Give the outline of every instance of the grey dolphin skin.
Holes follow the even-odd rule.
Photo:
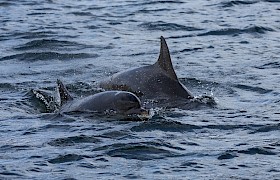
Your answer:
[[[134,93],[139,96],[142,101],[153,100],[157,103],[151,105],[151,107],[155,106],[174,107],[183,106],[190,103],[190,100],[194,98],[190,91],[179,81],[175,72],[172,64],[169,50],[166,42],[164,38],[165,37],[161,37],[160,55],[156,63],[152,65],[131,69],[126,71],[117,73],[108,78],[103,80],[104,81],[99,82],[98,86],[106,90],[120,90],[129,91]]]
[[[141,107],[141,103],[138,97],[131,92],[121,91],[107,91],[98,93],[84,98],[78,99],[73,99],[61,81],[57,79],[58,90],[60,98],[60,113],[83,112],[92,113],[108,113],[112,112],[115,114],[128,116],[137,115],[142,115],[144,116],[149,114],[149,112]]]

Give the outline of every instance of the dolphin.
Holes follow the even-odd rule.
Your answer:
[[[188,109],[191,102],[194,98],[192,94],[179,80],[174,70],[171,59],[170,54],[165,38],[161,36],[160,38],[161,42],[159,58],[158,58],[157,62],[151,65],[131,69],[121,72],[112,75],[112,76],[98,82],[96,85],[106,90],[120,90],[133,92],[135,94],[144,102],[145,107],[149,108],[158,107],[165,107],[169,108],[176,107],[182,107],[186,105],[185,109]]]
[[[129,118],[145,118],[149,116],[149,111],[141,107],[141,103],[138,97],[131,92],[121,91],[108,91],[97,93],[93,95],[79,99],[74,99],[70,94],[64,85],[60,80],[57,80],[57,84],[58,94],[60,102],[59,101],[60,107],[59,112],[63,114],[78,112],[83,113],[83,112],[88,113],[94,113],[112,115],[121,115]]]
[[[144,109],[141,105],[141,101],[137,96],[130,92],[124,91],[109,91],[101,92],[82,98],[74,99],[70,94],[64,85],[60,80],[57,80],[56,96],[51,95],[54,93],[44,90],[39,90],[31,89],[30,94],[37,101],[30,101],[42,112],[47,113],[70,114],[81,113],[85,113],[88,115],[96,115],[101,116],[107,115],[117,117],[124,119],[133,120],[145,120],[150,118],[152,114],[149,110]]]

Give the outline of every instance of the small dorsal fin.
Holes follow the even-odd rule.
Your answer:
[[[62,105],[68,102],[69,101],[73,100],[72,96],[70,94],[62,82],[58,79],[57,80],[57,85],[58,93],[60,101],[60,105]]]
[[[164,37],[162,36],[160,37],[161,41],[160,54],[157,62],[155,63],[157,64],[164,70],[167,72],[168,76],[175,80],[177,80],[177,76],[175,72],[172,64],[169,50],[166,42]]]

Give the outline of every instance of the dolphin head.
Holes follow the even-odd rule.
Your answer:
[[[120,91],[116,93],[114,98],[115,106],[118,110],[121,113],[127,115],[134,115],[147,116],[149,115],[149,111],[141,107],[141,103],[139,98],[135,95],[132,93],[124,91]]]

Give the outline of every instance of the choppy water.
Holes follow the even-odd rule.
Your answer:
[[[0,179],[7,179],[279,179],[280,175],[280,54],[280,0],[273,0],[224,1],[220,0],[202,1],[146,1],[142,0],[92,1],[81,1],[47,0],[10,1],[0,0],[0,115]],[[196,95],[213,94],[218,103],[217,107],[190,111],[177,109],[165,112],[145,122],[132,122],[75,116],[71,117],[56,117],[51,114],[41,114],[33,104],[29,93],[31,89],[42,89],[53,91],[57,77],[64,81],[72,94],[77,97],[84,96],[95,93],[94,82],[122,70],[154,63],[159,54],[159,38],[162,35],[166,37],[172,56],[176,71],[182,82]]]

